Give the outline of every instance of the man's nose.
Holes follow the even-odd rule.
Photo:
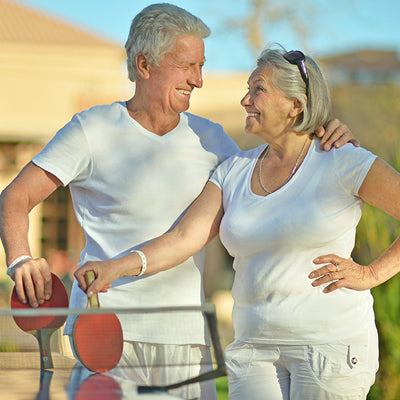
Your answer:
[[[192,69],[192,73],[190,78],[190,82],[189,83],[198,88],[201,88],[203,85],[202,71],[202,67],[200,66],[194,66]]]

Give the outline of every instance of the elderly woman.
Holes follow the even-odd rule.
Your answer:
[[[349,144],[329,152],[321,151],[313,132],[328,120],[330,109],[330,94],[324,77],[316,62],[299,51],[288,52],[274,48],[263,51],[248,81],[249,88],[241,103],[247,112],[246,132],[262,137],[267,144],[233,156],[225,161],[217,168],[201,193],[175,229],[121,259],[104,262],[89,262],[76,272],[79,285],[91,295],[119,277],[153,273],[171,268],[195,253],[219,233],[223,244],[234,258],[235,278],[232,291],[235,302],[233,313],[235,340],[227,349],[226,358],[229,371],[230,399],[289,399],[293,400],[352,399],[365,399],[378,367],[378,345],[370,289],[388,279],[400,270],[400,239],[368,266],[359,265],[350,258],[354,244],[356,227],[360,219],[365,201],[400,219],[400,177],[398,173],[370,152]],[[97,278],[88,288],[82,278],[88,269],[95,271]]]

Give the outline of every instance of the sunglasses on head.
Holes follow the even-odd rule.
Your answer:
[[[305,56],[301,51],[297,50],[293,50],[284,54],[283,57],[290,63],[297,66],[304,82],[305,82],[306,86],[306,93],[308,97],[309,82],[309,78],[307,69],[305,63]]]

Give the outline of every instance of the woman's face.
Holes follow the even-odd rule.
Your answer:
[[[291,129],[294,121],[293,115],[294,105],[294,100],[287,97],[280,90],[273,86],[272,81],[272,70],[265,67],[259,67],[253,71],[248,81],[248,91],[241,101],[241,105],[245,108],[247,115],[245,128],[246,132],[258,135],[267,141],[276,136],[286,132]]]

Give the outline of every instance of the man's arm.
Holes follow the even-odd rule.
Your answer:
[[[338,148],[349,142],[358,147],[361,143],[356,139],[354,138],[352,133],[348,126],[337,119],[331,119],[324,127],[320,127],[315,130],[316,136],[320,138],[320,149],[322,150],[329,151],[333,146]]]
[[[0,197],[0,234],[6,254],[7,265],[22,256],[32,256],[28,240],[29,220],[29,214],[31,210],[56,190],[62,184],[55,176],[47,172],[30,162],[24,168],[13,181],[2,193]],[[32,259],[27,258],[17,263],[11,278],[15,281],[17,293],[21,301],[29,302],[31,306],[35,307],[51,296],[51,278],[49,266],[44,259]]]

